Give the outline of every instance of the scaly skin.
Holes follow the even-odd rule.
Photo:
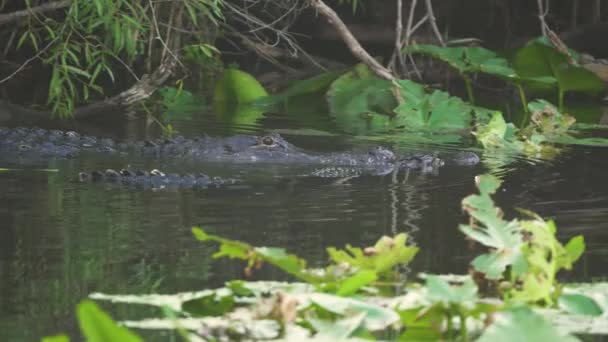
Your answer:
[[[192,139],[181,137],[148,141],[119,143],[107,138],[98,138],[79,134],[75,132],[66,132],[33,128],[20,128],[12,129],[0,128],[0,153],[35,158],[62,157],[67,158],[89,153],[127,153],[161,159],[171,159],[201,161],[213,161],[237,163],[269,163],[318,165],[323,166],[317,171],[318,176],[353,172],[345,170],[354,170],[358,174],[383,175],[403,169],[417,169],[425,171],[438,168],[445,163],[435,155],[415,155],[399,159],[391,150],[383,147],[375,147],[368,151],[318,153],[308,152],[298,148],[286,141],[279,134],[271,134],[263,136],[249,135],[240,135],[224,138],[204,136]],[[468,165],[475,164],[480,160],[473,152],[461,152],[462,156],[454,159],[454,163]]]
[[[89,173],[85,172],[80,172],[78,178],[80,182],[85,182],[104,183],[126,185],[140,187],[148,189],[160,189],[169,187],[178,188],[207,188],[233,184],[238,182],[234,179],[216,177],[211,177],[204,174],[189,174],[185,175],[171,174],[166,174],[161,171],[155,169],[150,171],[124,169],[118,171],[111,169],[105,170],[96,170]]]

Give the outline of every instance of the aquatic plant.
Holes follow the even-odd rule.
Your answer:
[[[245,281],[231,280],[222,288],[169,295],[111,295],[96,293],[89,295],[92,299],[119,303],[142,304],[160,307],[164,317],[120,322],[125,327],[140,329],[167,329],[175,331],[186,339],[271,339],[300,340],[309,338],[431,340],[487,341],[505,339],[574,341],[578,339],[567,333],[608,334],[608,323],[604,314],[608,308],[606,284],[571,285],[558,283],[556,276],[560,270],[569,269],[584,251],[584,239],[579,236],[573,238],[564,246],[555,237],[556,225],[528,211],[522,211],[528,218],[507,221],[490,196],[500,187],[500,181],[490,174],[477,177],[478,194],[466,197],[461,205],[471,219],[469,224],[460,226],[460,230],[469,238],[491,249],[472,261],[473,275],[436,275],[420,274],[421,282],[410,280],[405,283],[402,268],[412,260],[419,249],[409,244],[407,234],[381,238],[374,246],[363,248],[347,246],[343,251],[332,247],[327,248],[330,264],[324,268],[308,268],[306,261],[280,248],[259,247],[209,234],[199,228],[193,228],[194,235],[199,241],[216,243],[220,246],[214,257],[246,260],[245,274],[250,275],[266,263],[279,268],[297,280],[290,282]],[[139,340],[136,336],[116,324],[88,299],[78,306],[78,317],[83,333],[90,341],[113,340]],[[56,336],[46,341],[66,341],[66,336]]]

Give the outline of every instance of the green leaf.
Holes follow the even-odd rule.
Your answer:
[[[385,273],[392,270],[397,265],[409,263],[418,252],[418,248],[407,244],[408,235],[402,232],[393,238],[385,236],[379,239],[374,247],[365,252],[361,248],[357,248],[347,245],[345,250],[341,250],[331,247],[326,249],[332,261],[337,264],[345,263],[350,265],[361,271],[367,270],[381,276]]]
[[[580,294],[562,294],[558,300],[559,307],[567,312],[575,314],[594,316],[598,316],[602,315],[603,311],[600,307],[595,300],[587,296]]]
[[[354,294],[360,289],[365,286],[369,285],[377,280],[377,276],[375,272],[367,270],[357,272],[352,276],[345,279],[341,282],[336,294],[340,296],[349,296]]]
[[[405,327],[405,332],[399,337],[398,341],[437,341],[442,340],[441,325],[443,317],[428,311],[425,312],[425,308],[422,307],[400,311],[399,313],[402,323]]]
[[[502,182],[500,179],[493,175],[489,174],[484,174],[477,178],[478,183],[477,186],[479,190],[481,195],[490,195],[494,194],[499,189]]]
[[[325,310],[343,316],[350,316],[354,314],[365,313],[364,325],[367,330],[374,331],[381,330],[396,322],[400,319],[399,315],[393,310],[371,303],[351,298],[347,298],[321,293],[313,293],[308,296],[312,302]]]
[[[99,308],[95,303],[89,300],[84,300],[77,305],[77,316],[81,330],[88,342],[105,342],[110,341],[133,342],[138,342],[143,341],[142,339],[124,327],[122,327],[112,320],[110,316]]]
[[[446,305],[453,304],[461,304],[476,301],[478,297],[477,295],[478,289],[477,287],[471,278],[467,278],[463,284],[459,285],[451,285],[439,276],[428,275],[426,279],[426,286],[428,290],[428,295],[431,300],[441,302]]]
[[[603,81],[596,75],[583,67],[571,64],[568,57],[558,51],[549,43],[543,37],[529,42],[515,53],[513,60],[513,67],[521,77],[533,80],[527,83],[528,90],[539,91],[545,91],[553,89],[555,86],[551,84],[538,82],[539,78],[551,77],[555,79],[557,87],[564,92],[571,91],[595,94],[604,91],[605,85]]]
[[[508,64],[507,60],[499,56],[493,51],[480,47],[443,47],[432,45],[423,45],[414,44],[405,48],[403,52],[410,53],[423,53],[428,54],[447,63],[461,73],[471,73],[480,72],[500,77],[509,80],[517,80],[518,76],[515,71]]]
[[[473,118],[472,114],[477,111],[477,107],[474,107],[457,97],[451,97],[448,93],[437,90],[427,94],[423,87],[409,80],[397,81],[402,86],[400,90],[404,99],[404,103],[395,108],[396,117],[392,126],[403,126],[409,129],[448,130],[460,130],[469,128]]]
[[[315,93],[325,92],[329,87],[342,73],[334,71],[329,71],[304,80],[295,81],[285,90],[277,94],[255,100],[255,105],[267,106],[287,101],[291,98],[298,96]]]
[[[182,304],[182,310],[189,313],[194,316],[200,317],[211,316],[221,316],[232,310],[235,305],[235,300],[232,294],[221,295],[216,292],[203,297],[187,301]]]
[[[69,342],[70,340],[70,338],[66,335],[62,334],[60,335],[50,336],[42,338],[41,342]]]
[[[283,248],[269,247],[257,247],[253,249],[266,261],[280,268],[284,271],[305,280],[310,280],[314,279],[305,274],[306,266],[306,262],[303,260],[292,254],[288,254]]]
[[[393,109],[398,105],[392,91],[393,84],[389,81],[376,77],[364,64],[359,64],[350,71],[344,74],[333,81],[326,95],[329,107],[329,113],[334,119],[339,128],[348,133],[361,134],[379,132],[387,130]]]
[[[251,75],[243,71],[236,69],[230,68],[225,70],[223,75],[217,82],[214,91],[213,102],[225,102],[237,104],[247,104],[261,97],[269,96],[268,94],[261,84]]]
[[[316,338],[324,339],[346,339],[352,335],[358,328],[362,326],[366,316],[366,312],[360,312],[349,317],[336,320],[329,320],[313,317],[309,317],[305,320],[317,331]]]
[[[571,263],[576,262],[581,256],[585,250],[585,241],[583,235],[579,235],[570,239],[564,248],[565,248],[566,252]]]
[[[494,323],[488,327],[476,342],[497,342],[528,341],[574,342],[579,339],[568,335],[563,335],[540,315],[527,308],[517,308],[510,311],[503,312],[494,318]]]

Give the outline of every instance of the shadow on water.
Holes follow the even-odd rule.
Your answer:
[[[422,250],[412,266],[412,273],[420,271],[451,273],[464,273],[473,252],[456,226],[465,220],[460,208],[461,199],[474,191],[474,176],[490,169],[504,178],[506,184],[496,199],[511,217],[513,207],[524,207],[556,219],[562,238],[583,232],[588,240],[588,250],[572,279],[585,280],[605,276],[608,211],[608,192],[605,169],[608,165],[608,150],[576,147],[551,162],[517,159],[503,165],[486,155],[486,164],[473,167],[445,166],[437,174],[405,173],[380,177],[367,176],[346,180],[284,176],[283,166],[206,164],[205,171],[215,175],[240,175],[248,179],[248,184],[217,189],[156,191],[96,184],[82,184],[75,181],[78,170],[113,167],[155,167],[154,163],[132,162],[111,157],[52,161],[46,166],[60,170],[55,173],[24,171],[0,172],[0,336],[0,340],[28,341],[71,328],[70,333],[77,334],[73,305],[93,291],[116,293],[168,292],[218,286],[228,279],[243,277],[241,264],[211,259],[215,246],[199,244],[191,237],[190,228],[196,224],[228,238],[240,239],[252,244],[284,247],[316,264],[324,263],[326,246],[368,245],[384,234],[409,231]],[[345,147],[367,143],[354,139],[331,135],[327,136],[291,134],[289,138],[297,144],[316,149],[332,146]],[[395,146],[403,152],[432,150],[446,153],[458,149],[458,144],[417,144],[403,142]],[[264,268],[256,277],[283,279],[274,269]],[[200,122],[179,128],[186,135],[192,135],[205,124]],[[263,127],[239,127],[240,132],[260,131]],[[174,171],[186,166],[168,162],[165,166]],[[266,127],[275,128],[284,124],[275,122]],[[218,135],[228,132],[216,127]]]

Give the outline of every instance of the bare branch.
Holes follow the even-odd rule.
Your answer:
[[[5,14],[0,14],[0,26],[17,21],[23,18],[58,9],[67,7],[71,5],[72,0],[60,0],[33,7],[26,9]]]
[[[403,0],[396,0],[397,14],[396,22],[395,27],[395,42],[393,54],[387,68],[397,71],[396,64],[397,59],[399,62],[399,67],[404,68],[404,62],[403,55],[401,52],[402,45],[403,21],[402,14],[403,4]]]
[[[344,42],[350,50],[353,55],[372,70],[376,75],[386,80],[395,81],[396,79],[390,71],[383,66],[371,56],[368,53],[360,44],[334,10],[329,7],[321,0],[310,0],[311,5],[319,13],[328,20],[330,24],[334,27],[341,37]]]
[[[548,2],[546,3],[546,7],[543,3],[543,0],[537,0],[538,12],[538,16],[540,23],[542,35],[545,36],[547,35],[547,27],[548,27],[546,23],[545,18],[547,14],[549,9]]]
[[[427,15],[429,20],[429,22],[437,38],[441,45],[441,46],[446,47],[445,43],[437,26],[432,5],[431,0],[426,0],[425,3],[427,11]]]
[[[59,36],[56,37],[56,38],[52,40],[45,46],[40,50],[33,56],[28,59],[23,63],[13,72],[9,75],[0,80],[0,84],[4,83],[12,78],[21,71],[28,65],[32,62],[37,59],[47,50],[53,45],[58,38]]]

